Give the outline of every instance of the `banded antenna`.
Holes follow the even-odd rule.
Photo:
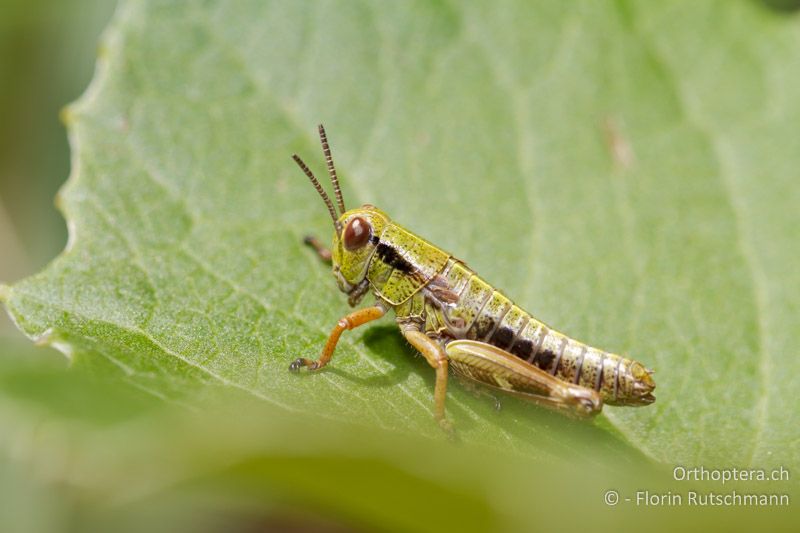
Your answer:
[[[321,196],[327,207],[335,228],[337,232],[341,232],[341,224],[339,224],[333,204],[319,182],[308,167],[297,154],[293,154],[292,157],[299,167],[300,167],[310,180],[319,194]]]
[[[318,129],[328,171],[334,190],[338,206],[342,215],[346,211],[336,171],[334,165],[325,130],[322,124],[319,124]]]

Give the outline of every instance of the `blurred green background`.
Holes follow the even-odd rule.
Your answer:
[[[69,172],[69,149],[64,127],[59,120],[59,111],[83,92],[91,79],[94,67],[98,37],[111,16],[116,4],[110,0],[2,0],[0,8],[0,280],[9,283],[37,271],[58,254],[66,242],[66,230],[63,218],[54,207],[53,198]],[[0,334],[23,339],[4,312],[0,320]]]

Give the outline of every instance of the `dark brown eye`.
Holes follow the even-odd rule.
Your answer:
[[[360,217],[356,217],[349,222],[345,230],[343,243],[346,250],[353,251],[362,247],[369,241],[372,229],[367,221]]]

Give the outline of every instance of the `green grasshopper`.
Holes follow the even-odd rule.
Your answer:
[[[312,371],[321,369],[329,363],[342,333],[382,317],[390,309],[394,309],[397,324],[406,340],[422,354],[436,373],[434,396],[434,417],[444,429],[452,427],[445,416],[445,402],[449,368],[468,381],[507,393],[580,419],[600,413],[604,402],[613,405],[645,405],[654,402],[652,372],[636,361],[586,345],[550,328],[519,307],[453,256],[393,222],[386,213],[369,204],[346,211],[324,128],[320,124],[319,135],[339,210],[338,215],[331,200],[306,164],[295,154],[293,158],[310,180],[325,203],[332,219],[334,230],[332,251],[327,250],[313,236],[305,239],[323,260],[331,262],[339,289],[347,294],[350,306],[355,307],[370,290],[376,297],[374,305],[352,313],[337,321],[317,361],[299,357],[288,367],[293,372],[305,367]]]

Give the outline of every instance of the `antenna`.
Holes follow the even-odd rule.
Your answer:
[[[334,226],[337,231],[342,231],[339,222],[338,224],[336,213],[333,205],[329,197],[323,189],[319,182],[308,167],[297,154],[293,154],[292,157],[294,160],[307,176],[310,180],[325,203],[331,216]]]
[[[336,171],[333,162],[325,130],[322,124],[319,124],[318,128],[321,142],[326,161],[326,163],[335,194],[338,206],[340,209],[342,214],[346,211],[339,183]]]

